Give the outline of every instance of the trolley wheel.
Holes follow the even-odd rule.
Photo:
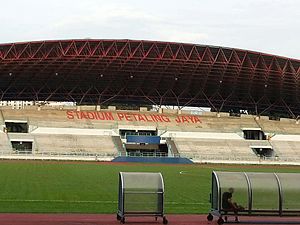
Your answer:
[[[122,217],[120,220],[120,221],[123,225],[125,222],[125,217]]]
[[[121,217],[118,213],[117,215],[117,220],[120,221],[121,219]]]
[[[224,223],[224,220],[220,217],[217,221],[218,224],[220,225]]]
[[[163,224],[168,224],[168,219],[167,221],[166,217],[163,217]]]
[[[213,220],[213,216],[210,212],[207,217],[207,219],[208,221],[212,221]]]

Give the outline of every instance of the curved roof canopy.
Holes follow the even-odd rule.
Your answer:
[[[300,60],[292,59],[256,52],[237,49],[191,44],[145,41],[121,40],[59,40],[57,41],[45,41],[4,44],[0,44],[0,100],[61,101],[72,101],[78,104],[99,104],[128,103],[140,105],[148,104],[184,106],[207,106],[216,111],[225,111],[231,109],[245,109],[261,115],[266,112],[287,113],[294,117],[300,116]]]

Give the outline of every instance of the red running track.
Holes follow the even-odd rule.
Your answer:
[[[96,214],[0,214],[0,224],[3,225],[120,225],[120,222],[116,220],[116,215]],[[166,215],[170,225],[217,225],[216,218],[211,222],[206,221],[206,215]],[[271,225],[286,224],[300,224],[300,217],[287,218],[283,217],[282,218],[276,217],[240,217],[240,224],[251,224],[255,225],[266,224]],[[126,219],[126,224],[131,225],[156,225],[163,224],[161,218],[156,222],[154,218],[148,217],[130,217]],[[236,224],[233,222],[229,222],[226,224]]]

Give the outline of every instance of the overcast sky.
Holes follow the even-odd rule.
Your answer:
[[[0,43],[7,43],[25,41],[64,39],[80,39],[84,38],[103,39],[136,39],[181,42],[221,46],[246,49],[300,59],[300,0],[0,0]]]

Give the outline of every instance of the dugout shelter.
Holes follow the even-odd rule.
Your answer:
[[[163,224],[169,223],[164,214],[164,185],[163,178],[161,173],[156,173],[128,172],[119,172],[119,191],[117,219],[121,221],[121,223],[125,223],[125,217],[132,216],[153,216],[157,220],[158,216],[163,218]]]
[[[236,202],[240,206],[237,210],[237,214],[243,216],[243,215],[252,216],[300,216],[300,173],[277,173],[237,172],[229,172],[213,171],[212,176],[211,208],[211,211],[206,219],[212,220],[214,215],[215,216],[219,217],[218,224],[224,223],[223,216],[232,215],[236,213],[231,209],[223,209],[223,201],[224,193],[233,189],[232,198],[232,202]]]

